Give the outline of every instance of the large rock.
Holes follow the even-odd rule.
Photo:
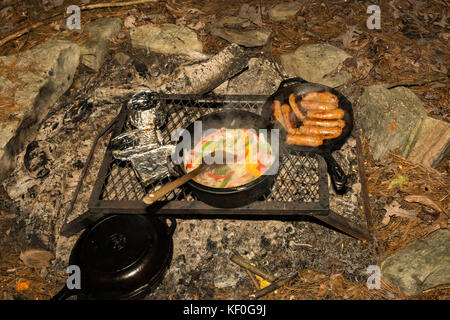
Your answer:
[[[446,122],[431,118],[432,117],[427,117],[423,121],[414,146],[409,154],[408,153],[407,159],[413,162],[422,164],[422,165],[433,168],[438,166],[441,161],[450,153],[450,124]]]
[[[52,41],[40,45],[29,51],[15,55],[0,57],[0,68],[2,72],[0,78],[0,181],[4,178],[8,171],[14,166],[13,159],[14,154],[23,147],[23,141],[33,125],[42,121],[58,98],[71,86],[76,69],[79,63],[80,55],[80,49],[77,45],[67,41]]]
[[[219,20],[212,24],[210,31],[212,35],[222,38],[232,43],[235,43],[247,47],[255,47],[264,46],[269,40],[271,33],[269,29],[262,28],[256,25],[249,20],[245,18],[231,16],[227,16]]]
[[[369,140],[369,143],[373,157],[377,160],[385,156],[391,151],[397,150],[402,156],[407,157],[416,143],[419,131],[426,116],[426,112],[420,99],[410,90],[404,87],[397,87],[390,90],[381,85],[374,85],[366,88],[360,98],[357,118],[364,133]]]
[[[385,260],[381,267],[382,275],[388,279],[402,290],[406,295],[415,295],[419,294],[423,291],[438,286],[450,283],[450,230],[440,230],[424,241],[418,240],[411,245],[396,253]]]
[[[282,21],[286,20],[295,16],[305,3],[307,1],[294,1],[296,2],[291,2],[281,3],[277,5],[270,9],[268,13],[270,18],[275,21]]]
[[[202,52],[202,44],[198,39],[196,33],[190,29],[184,26],[172,24],[162,24],[161,26],[147,25],[140,26],[130,30],[131,41],[133,47],[152,51],[165,54],[181,54],[191,52],[193,51]]]
[[[342,64],[346,59],[352,57],[342,50],[327,44],[309,44],[301,46],[294,52],[281,55],[281,62],[286,72],[292,76],[298,76],[310,82],[323,84],[332,87],[337,87],[344,84],[351,79],[351,75],[347,71],[341,70]]]
[[[88,41],[81,46],[81,63],[95,71],[99,70],[104,62],[110,43],[109,39],[120,31],[122,27],[122,21],[117,18],[102,18],[87,24],[84,28],[84,32],[88,34]]]

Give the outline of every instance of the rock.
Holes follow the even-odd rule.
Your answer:
[[[130,59],[131,58],[127,55],[121,52],[114,54],[113,60],[119,64],[119,65],[123,65],[127,63]]]
[[[443,159],[450,153],[450,124],[446,122],[431,118],[432,117],[426,117],[422,123],[414,146],[406,158],[412,162],[419,163],[425,166],[434,168],[438,166]]]
[[[186,52],[195,51],[202,52],[202,43],[199,41],[195,32],[188,28],[183,26],[172,24],[162,24],[161,26],[149,25],[145,25],[134,28],[130,30],[131,41],[134,48],[145,49],[164,54],[181,54]]]
[[[117,18],[101,18],[90,23],[85,26],[84,31],[88,34],[89,40],[81,46],[81,63],[93,70],[98,71],[104,62],[110,43],[109,38],[118,33],[122,27],[122,21]]]
[[[450,230],[440,230],[430,236],[426,241],[418,240],[411,245],[399,251],[385,260],[381,267],[382,275],[388,279],[402,290],[406,295],[415,295],[419,294],[423,291],[441,285],[450,283]]]
[[[417,135],[424,119],[426,118],[426,112],[419,98],[411,91],[404,87],[397,87],[390,90],[380,85],[376,85],[365,88],[360,98],[357,118],[364,133],[368,139],[372,154],[376,161],[387,155],[391,151],[397,150],[401,155],[405,157],[409,154],[417,139]]]
[[[72,84],[75,71],[78,66],[80,57],[80,49],[77,45],[67,41],[53,41],[41,44],[31,50],[15,55],[0,57],[0,64],[2,72],[0,76],[0,100],[5,103],[0,110],[0,181],[4,178],[8,171],[14,166],[13,155],[22,148],[27,134],[31,131],[34,124],[39,124],[49,112],[56,101]]]
[[[268,13],[270,18],[275,21],[283,21],[288,19],[296,15],[298,11],[302,8],[305,3],[305,1],[297,1],[293,2],[281,3],[277,5],[270,9]]]
[[[239,94],[262,95],[269,95],[274,93],[283,79],[277,71],[273,63],[267,59],[261,58],[250,58],[248,65],[248,70],[243,72],[222,84],[214,90],[214,94]],[[250,87],[249,84],[253,84]]]
[[[281,55],[281,62],[286,72],[292,76],[298,76],[310,82],[323,84],[332,87],[337,87],[346,83],[351,79],[351,75],[346,71],[340,70],[344,61],[351,56],[344,51],[328,44],[307,44],[300,47],[294,52]]]
[[[247,19],[239,17],[228,16],[219,20],[212,24],[210,31],[212,35],[222,38],[232,43],[235,43],[247,47],[255,47],[264,46],[268,41],[272,32],[267,29],[259,27]]]

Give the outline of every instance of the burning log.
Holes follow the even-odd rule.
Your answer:
[[[232,44],[224,49],[207,61],[202,63],[186,66],[181,66],[178,71],[179,75],[172,83],[167,84],[162,87],[161,91],[165,93],[204,94],[209,92],[217,87],[225,81],[243,70],[248,64],[249,58],[244,49],[238,45]]]

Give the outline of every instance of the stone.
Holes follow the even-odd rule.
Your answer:
[[[407,295],[415,295],[419,294],[423,291],[442,285],[450,283],[450,230],[439,230],[425,240],[418,240],[412,244],[390,256],[382,264],[381,269],[382,275],[403,291]]]
[[[4,178],[9,170],[14,167],[13,155],[23,147],[24,140],[34,125],[39,124],[52,109],[53,105],[60,96],[70,88],[80,59],[80,47],[72,42],[58,40],[44,43],[28,51],[14,55],[0,57],[0,68],[2,72],[0,79],[0,99],[2,106],[0,110],[0,181]]]
[[[245,47],[258,47],[266,45],[271,35],[271,30],[257,26],[249,20],[244,18],[231,16],[227,16],[219,20],[212,24],[210,31],[212,35],[222,38],[232,43],[236,43]]]
[[[415,163],[419,163],[427,167],[436,168],[444,158],[449,155],[450,149],[450,124],[430,117],[426,117],[423,122],[420,129],[414,146],[409,154],[408,153],[407,159]]]
[[[123,65],[127,63],[130,59],[131,58],[127,55],[121,52],[114,54],[113,60],[119,64],[119,65]]]
[[[290,18],[294,17],[297,13],[303,6],[305,3],[305,1],[294,1],[296,2],[291,2],[281,3],[277,5],[270,9],[268,13],[270,18],[275,21],[282,21],[287,20]]]
[[[291,76],[298,76],[310,82],[322,84],[331,87],[337,87],[345,84],[351,79],[351,75],[347,71],[341,70],[343,62],[348,58],[352,58],[346,52],[336,47],[326,44],[307,44],[300,47],[294,52],[281,55],[281,63],[286,72]]]
[[[426,116],[426,112],[420,99],[410,90],[404,87],[397,87],[392,89],[388,89],[381,85],[373,85],[365,88],[359,100],[359,106],[357,114],[357,118],[365,136],[369,139],[369,145],[374,159],[378,160],[384,157],[390,152],[395,150],[405,157],[410,153],[417,139],[417,135]]]
[[[199,41],[196,33],[190,29],[184,26],[172,24],[162,24],[161,26],[151,25],[145,25],[134,28],[130,30],[131,43],[134,48],[143,49],[165,54],[181,54],[193,51],[202,52],[203,48],[202,43]]]
[[[81,63],[94,71],[98,71],[104,62],[109,48],[110,43],[109,39],[116,34],[122,29],[122,21],[117,18],[101,18],[87,24],[84,28],[84,32],[88,34],[89,40],[81,46]]]
[[[281,81],[283,80],[281,76],[277,71],[274,63],[264,58],[251,58],[248,63],[248,70],[245,71],[227,81],[226,81],[214,90],[214,94],[238,94],[261,95],[271,95],[276,91]]]

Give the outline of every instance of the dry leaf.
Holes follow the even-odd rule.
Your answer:
[[[243,4],[240,9],[238,15],[239,17],[244,18],[249,20],[253,23],[259,26],[263,25],[260,6],[257,6],[253,7],[248,4]]]
[[[404,198],[405,201],[410,202],[415,202],[420,203],[424,205],[428,206],[440,212],[444,212],[444,211],[439,204],[428,197],[427,196],[419,195],[409,195]]]
[[[351,46],[351,43],[357,39],[357,34],[358,36],[361,32],[358,28],[357,26],[349,26],[346,32],[337,38],[342,40],[343,44],[344,47],[347,48]]]
[[[417,216],[415,213],[412,213],[404,209],[400,208],[400,204],[399,204],[395,201],[393,201],[390,205],[386,205],[384,208],[386,211],[384,218],[382,220],[382,225],[386,225],[389,224],[391,216],[395,216],[400,217],[407,218],[411,220],[415,220]]]
[[[124,26],[127,28],[133,28],[135,27],[136,19],[134,16],[131,15],[127,16],[124,20]]]

